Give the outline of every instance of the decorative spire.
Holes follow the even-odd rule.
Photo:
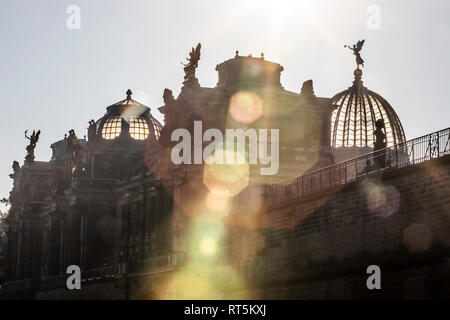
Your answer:
[[[264,53],[262,51],[261,55],[261,59],[265,60],[264,59]]]
[[[357,94],[360,94],[360,91],[363,85],[363,81],[361,80],[362,76],[363,73],[361,69],[358,68],[354,70],[354,76],[353,87],[355,87],[357,91],[356,90]]]
[[[130,100],[131,98],[132,92],[129,88],[126,92],[127,96],[127,100]]]
[[[239,52],[237,49],[235,52],[235,57],[238,57],[239,56]]]

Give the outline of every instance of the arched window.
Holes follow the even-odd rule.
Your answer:
[[[102,131],[102,137],[105,139],[109,140],[117,138],[120,134],[121,132],[122,122],[122,118],[119,116],[115,116],[110,118],[104,123]]]
[[[155,136],[157,140],[159,139],[161,132],[161,124],[155,119],[151,118],[151,120],[153,124]]]
[[[149,130],[148,125],[145,119],[141,118],[131,118],[129,124],[130,124],[129,128],[129,132],[131,137],[136,140],[144,140],[148,137],[149,133]]]

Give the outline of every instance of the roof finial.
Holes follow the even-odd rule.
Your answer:
[[[364,61],[361,57],[359,52],[360,52],[364,44],[365,40],[361,40],[359,41],[351,47],[351,46],[346,45],[343,47],[348,47],[349,49],[353,51],[353,53],[356,57],[357,70],[358,68],[359,70],[359,65],[363,66],[364,68]]]
[[[130,100],[131,98],[132,92],[129,88],[126,92],[127,96],[127,100]]]
[[[235,57],[238,57],[239,56],[239,52],[237,49],[235,52]]]
[[[261,59],[264,59],[264,53],[262,51],[261,55]]]

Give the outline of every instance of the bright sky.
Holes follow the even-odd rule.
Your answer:
[[[170,88],[178,95],[183,79],[182,63],[193,45],[202,42],[202,54],[197,73],[201,85],[213,87],[217,83],[216,64],[233,57],[236,49],[243,55],[265,53],[265,59],[283,64],[282,83],[287,90],[299,92],[303,81],[313,78],[316,95],[328,98],[352,85],[355,58],[343,44],[352,44],[361,39],[367,39],[361,55],[365,61],[363,80],[367,87],[385,97],[395,109],[403,124],[408,139],[450,126],[450,94],[448,78],[450,71],[449,47],[450,27],[450,2],[446,0],[420,1],[403,0],[369,1],[233,0],[127,1],[99,0],[0,0],[0,38],[3,44],[0,54],[2,112],[0,131],[2,156],[0,160],[0,197],[8,197],[12,184],[8,176],[13,160],[23,163],[27,142],[24,137],[24,130],[42,129],[36,151],[37,160],[49,160],[51,153],[50,144],[62,138],[72,128],[81,137],[85,134],[89,119],[97,119],[104,114],[106,106],[125,98],[125,91],[131,87],[135,99],[149,106],[156,117],[162,119],[156,108],[162,106],[163,88]],[[69,30],[66,24],[69,15],[65,12],[70,5],[80,6],[81,29]],[[374,5],[380,10],[379,21],[367,11]]]

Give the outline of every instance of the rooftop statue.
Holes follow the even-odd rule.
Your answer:
[[[89,142],[93,142],[96,138],[96,134],[97,126],[95,120],[93,120],[93,119],[89,121],[88,134],[88,140]]]
[[[68,150],[71,156],[72,164],[73,166],[72,171],[72,175],[75,177],[81,176],[84,172],[84,167],[85,167],[84,163],[83,158],[82,148],[74,130],[75,129],[71,129],[69,132],[68,141]]]
[[[20,165],[18,161],[13,161],[12,170],[13,168],[13,174],[9,174],[10,178],[14,179],[17,176],[20,169]]]
[[[25,132],[25,138],[29,140],[30,142],[28,146],[26,148],[27,154],[25,158],[25,163],[29,163],[33,162],[35,158],[34,153],[35,148],[37,143],[39,139],[40,134],[40,130],[39,129],[36,133],[33,129],[33,132],[31,136],[27,136],[28,129]]]
[[[174,106],[176,101],[171,90],[166,88],[163,95],[164,105],[158,109],[164,116],[164,122],[166,127],[171,127],[174,123],[176,119],[176,115],[175,113]]]
[[[163,96],[163,100],[166,106],[170,107],[171,106],[175,103],[175,99],[171,90],[166,88],[164,91]]]
[[[313,84],[313,80],[308,80],[304,82],[301,89],[301,94],[307,95],[310,96],[314,96]]]
[[[380,150],[386,148],[387,145],[386,140],[386,136],[384,132],[383,132],[385,128],[384,120],[382,119],[378,119],[375,124],[376,128],[374,132],[375,140],[374,145],[374,149],[375,151]]]
[[[384,133],[385,127],[384,120],[382,119],[378,119],[375,123],[376,129],[373,134],[375,138],[374,145],[374,151],[376,154],[375,162],[377,163],[379,168],[382,168],[386,166],[386,151],[381,151],[387,147],[386,136],[385,131]]]
[[[195,79],[195,71],[198,65],[198,61],[200,60],[200,56],[201,44],[199,43],[196,48],[192,48],[191,52],[189,53],[190,57],[185,59],[189,62],[185,64],[183,64],[184,66],[185,77],[184,75],[185,82]]]
[[[361,58],[360,53],[361,50],[364,44],[365,40],[361,40],[352,46],[345,45],[344,47],[346,47],[353,51],[353,53],[356,57],[356,62],[358,70],[360,65],[364,67],[364,60]]]

